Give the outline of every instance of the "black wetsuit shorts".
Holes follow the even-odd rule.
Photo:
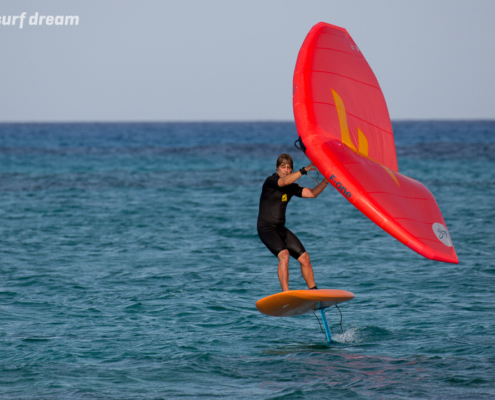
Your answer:
[[[285,227],[276,227],[264,226],[262,227],[258,227],[258,234],[261,240],[270,251],[276,256],[283,250],[288,250],[290,255],[296,259],[306,252],[305,248],[295,234]]]

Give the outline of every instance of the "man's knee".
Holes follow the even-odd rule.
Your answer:
[[[302,266],[310,266],[310,258],[307,252],[304,252],[298,259],[298,260]]]
[[[280,261],[286,263],[288,263],[289,259],[289,254],[288,250],[282,250],[277,256]]]

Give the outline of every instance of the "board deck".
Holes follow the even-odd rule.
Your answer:
[[[278,293],[261,299],[257,301],[256,306],[259,312],[272,316],[284,317],[300,315],[313,312],[317,310],[333,306],[354,298],[354,294],[348,291],[333,289],[318,289],[316,290],[296,290]]]

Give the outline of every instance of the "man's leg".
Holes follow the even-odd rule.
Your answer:
[[[302,275],[307,284],[308,288],[312,288],[316,286],[315,284],[313,271],[309,256],[307,252],[305,252],[298,258],[298,262],[300,263]]]
[[[289,290],[288,282],[289,276],[288,264],[289,262],[289,252],[288,250],[284,250],[279,253],[278,254],[277,256],[279,260],[278,271],[278,275],[281,287],[284,292]]]

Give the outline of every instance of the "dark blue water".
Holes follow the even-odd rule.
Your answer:
[[[0,133],[0,398],[31,399],[162,399],[174,398],[355,399],[373,398],[490,399],[495,397],[495,122],[399,122],[394,124],[400,172],[425,183],[435,196],[449,228],[460,262],[457,266],[426,260],[384,233],[330,187],[316,200],[293,198],[288,209],[288,225],[303,241],[312,259],[318,286],[353,291],[356,299],[342,305],[343,334],[337,309],[326,312],[337,343],[328,346],[313,314],[283,319],[258,314],[255,301],[280,290],[276,272],[277,261],[256,237],[256,220],[261,186],[280,153],[290,151],[298,168],[308,162],[292,145],[297,136],[293,123],[122,124],[2,124]],[[294,260],[290,265],[290,289],[306,288]],[[300,184],[312,187],[314,181],[304,176]]]

